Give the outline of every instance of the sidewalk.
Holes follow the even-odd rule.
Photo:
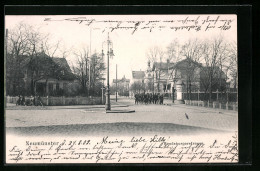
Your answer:
[[[171,101],[173,100],[167,99],[164,100],[164,105],[173,106],[177,106],[190,109],[204,111],[214,112],[222,114],[224,113],[229,114],[238,114],[238,112],[233,110],[228,110],[224,109],[214,108],[208,107],[196,106],[181,104],[175,104]]]

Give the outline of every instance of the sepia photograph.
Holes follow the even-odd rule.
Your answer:
[[[7,164],[24,164],[87,163],[239,163],[238,139],[238,68],[237,45],[237,15],[233,14],[226,15],[220,14],[188,14],[186,15],[5,15],[5,158]]]

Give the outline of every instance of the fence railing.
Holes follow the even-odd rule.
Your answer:
[[[189,100],[185,100],[185,103],[186,105],[197,106],[212,108],[219,109],[233,110],[237,111],[238,109],[238,104],[235,102],[226,102],[226,103],[214,101],[215,102],[203,101]]]
[[[41,101],[43,105],[48,106],[54,106],[71,105],[101,105],[102,103],[102,97],[78,97],[80,96],[74,97],[63,97],[65,96],[59,97],[50,97],[46,96],[48,97],[41,97]],[[12,103],[16,104],[17,100],[18,102],[19,97],[6,96],[6,102],[8,103]],[[27,101],[31,99],[30,97],[25,97],[25,101]],[[104,98],[103,100],[103,105],[104,103]]]
[[[211,97],[211,101],[216,101],[224,103],[229,102],[237,102],[237,92],[225,92],[215,91],[217,92],[212,92]],[[188,93],[187,92],[183,92],[184,101],[185,100],[190,100],[205,101],[209,101],[209,93],[202,92],[198,91],[194,92]]]

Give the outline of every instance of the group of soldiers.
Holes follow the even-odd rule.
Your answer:
[[[143,104],[163,104],[164,97],[163,94],[157,93],[142,93],[138,94],[135,94],[135,104],[140,104],[138,103]]]
[[[43,106],[43,104],[41,100],[41,97],[39,96],[35,97],[37,96],[31,96],[30,99],[25,99],[25,96],[23,96],[19,95],[18,98],[17,103],[16,101],[16,105],[28,106],[32,106],[32,105],[36,106],[40,105]]]

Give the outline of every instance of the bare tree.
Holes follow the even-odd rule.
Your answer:
[[[148,59],[148,61],[152,62],[153,63],[158,63],[159,61],[159,66],[158,70],[154,71],[156,76],[157,82],[158,82],[157,85],[157,90],[159,93],[160,89],[160,85],[161,73],[162,73],[161,69],[162,65],[162,62],[164,58],[165,52],[162,48],[157,46],[152,46],[154,47],[151,47],[147,50],[146,55]]]
[[[9,78],[8,80],[10,85],[12,85],[12,90],[9,91],[13,93],[13,94],[17,94],[17,88],[20,89],[23,75],[21,75],[22,66],[23,55],[25,55],[28,51],[28,36],[26,33],[26,27],[28,27],[28,26],[21,22],[22,23],[17,24],[15,28],[11,30],[10,30],[8,39],[9,39],[7,47],[7,69]]]
[[[169,62],[173,62],[175,63],[181,60],[181,56],[180,54],[181,48],[179,43],[177,39],[173,40],[167,47],[167,60],[168,58]]]
[[[83,93],[87,93],[88,87],[87,88],[88,76],[88,67],[89,59],[88,54],[89,54],[88,50],[85,50],[89,48],[82,48],[82,50],[78,50],[77,52],[74,52],[74,56],[75,55],[77,59],[77,65],[72,67],[75,74],[79,81],[80,81],[82,90]]]
[[[14,80],[8,82],[8,84],[13,84],[13,89],[14,94],[17,94],[15,90],[18,86],[20,90],[24,89],[24,91],[29,89],[31,91],[26,94],[35,94],[36,83],[40,80],[45,79],[46,90],[47,88],[48,79],[51,77],[60,78],[62,69],[51,59],[55,54],[59,46],[60,41],[54,44],[50,43],[50,34],[43,34],[40,27],[37,28],[28,24],[23,23],[19,23],[15,28],[10,30],[8,49],[9,54],[7,59],[10,70],[8,70],[8,75],[13,75],[10,77]],[[25,76],[28,77],[28,82],[30,82],[30,87],[25,87],[25,83],[27,79]]]
[[[224,51],[223,51],[225,47],[224,41],[222,37],[218,37],[209,41],[205,41],[203,45],[203,61],[205,62],[205,66],[202,67],[203,77],[204,77],[202,81],[203,84],[206,92],[207,90],[209,94],[209,101],[213,100],[212,99],[212,94],[213,88],[216,84],[217,86],[218,77],[218,73],[221,72],[219,66],[220,59],[222,58]]]
[[[49,42],[49,34],[45,34],[41,33],[40,28],[36,28],[32,26],[29,26],[26,31],[28,38],[29,49],[28,52],[29,57],[28,68],[30,72],[31,86],[31,94],[35,94],[36,92],[36,83],[41,80],[45,78],[45,90],[49,89],[48,88],[48,80],[50,77],[54,77],[58,78],[61,77],[61,71],[62,69],[51,59],[55,53],[58,47],[59,43],[59,41],[54,48],[54,50],[53,51],[51,45]],[[44,65],[42,64],[45,63]]]
[[[217,85],[216,87],[218,91],[219,91],[221,95],[220,97],[223,98],[222,93],[227,90],[227,85],[226,83],[228,79],[228,75],[230,71],[232,60],[230,58],[230,47],[228,43],[226,43],[223,39],[223,42],[220,48],[222,48],[221,49],[218,56],[217,67]],[[219,100],[221,100],[220,98]]]
[[[91,57],[90,59],[91,73],[90,72],[91,76],[91,89],[94,94],[96,94],[95,92],[101,91],[99,90],[101,89],[97,89],[98,85],[100,85],[100,81],[101,81],[104,75],[105,69],[106,69],[104,61],[104,57],[100,54],[94,53]]]
[[[237,59],[237,46],[236,42],[233,42],[229,44],[229,56],[228,56],[230,63],[229,62],[230,70],[230,74],[232,81],[234,84],[234,88],[237,89],[238,81],[237,63],[238,62]]]
[[[96,95],[100,94],[101,89],[102,85],[102,78],[104,74],[105,69],[105,65],[103,57],[101,54],[94,53],[92,56],[89,56],[88,48],[82,48],[82,49],[75,52],[74,53],[77,59],[77,61],[76,65],[72,67],[73,71],[80,82],[81,82],[82,92],[88,95]],[[91,78],[91,80],[88,79]]]
[[[146,54],[148,61],[150,61],[152,63],[160,61],[162,61],[164,53],[164,52],[161,47],[157,46],[152,46],[154,47],[150,47],[147,51]]]
[[[62,45],[60,49],[59,47],[59,52],[61,53],[61,57],[66,59],[71,53],[73,50],[72,51],[73,47],[67,48],[63,45],[63,47]]]
[[[185,63],[185,67],[179,69],[181,69],[185,73],[186,81],[186,86],[187,92],[189,95],[189,99],[191,99],[192,82],[193,83],[198,82],[198,76],[200,75],[199,70],[200,66],[199,62],[201,58],[202,51],[201,50],[201,42],[197,39],[190,39],[189,41],[182,46],[181,54],[186,58]]]
[[[138,81],[134,82],[132,85],[131,83],[130,90],[135,93],[140,93],[145,90],[144,85],[141,81]]]
[[[42,41],[42,51],[50,57],[53,58],[55,54],[59,48],[61,41],[62,40],[58,40],[58,41],[54,43],[50,41],[51,38],[49,34],[48,33]]]

